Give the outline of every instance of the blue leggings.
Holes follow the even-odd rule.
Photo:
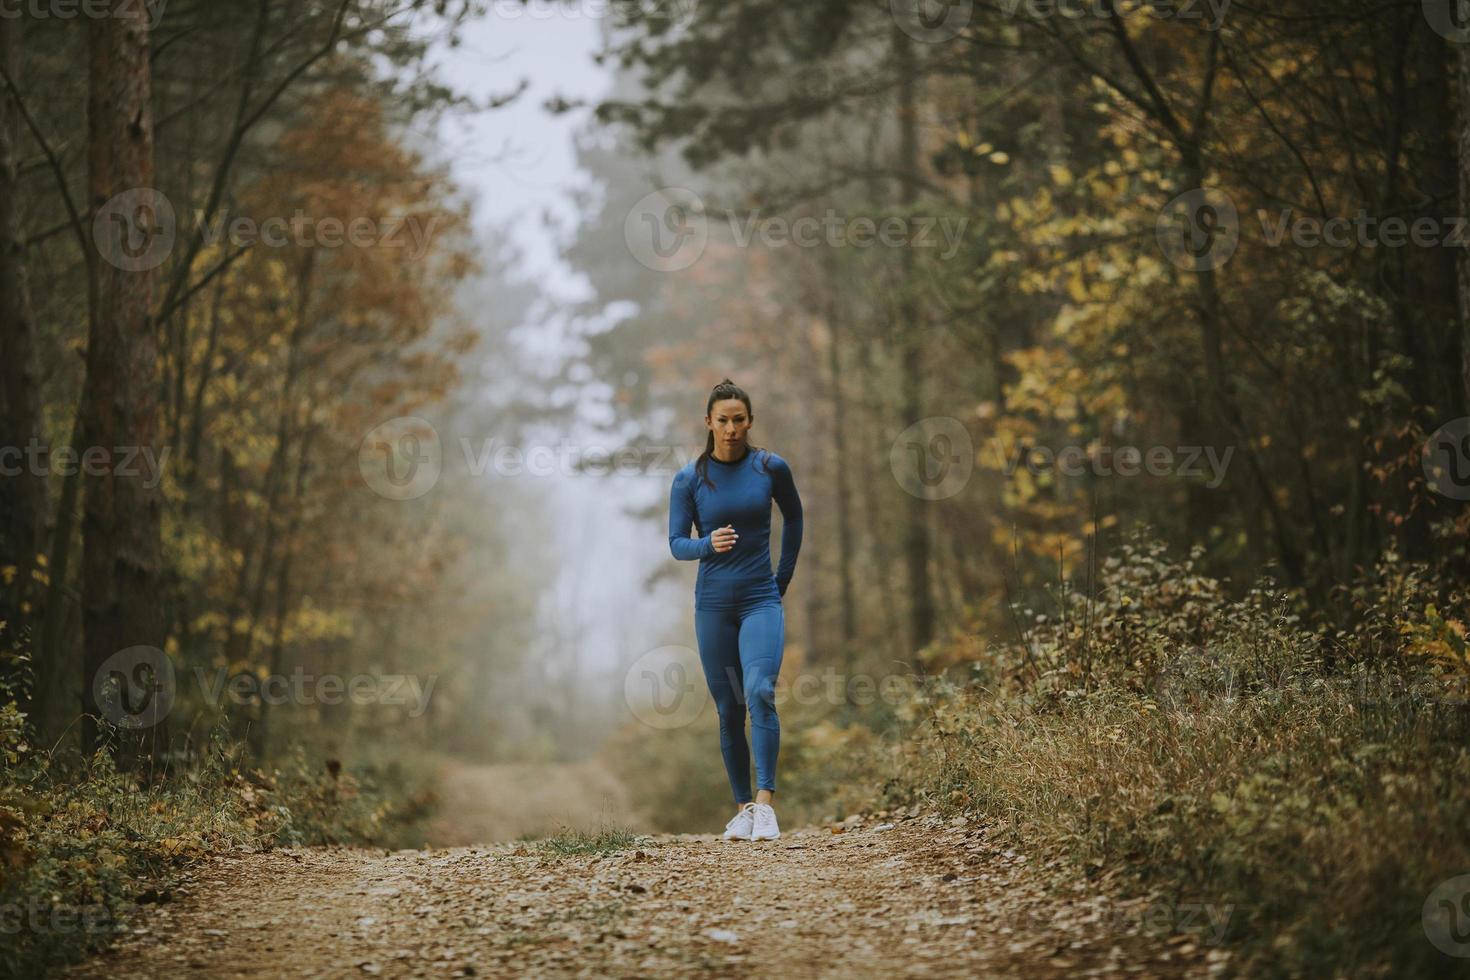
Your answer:
[[[749,707],[758,788],[774,791],[780,732],[775,703],[775,684],[781,664],[784,644],[784,609],[779,601],[764,597],[726,610],[695,610],[695,628],[703,671],[718,712],[721,751],[736,805],[752,801],[750,773],[751,755],[745,736],[745,715]]]

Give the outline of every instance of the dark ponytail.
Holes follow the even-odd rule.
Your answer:
[[[706,418],[708,418],[716,401],[735,398],[743,401],[752,419],[754,415],[750,396],[729,378],[725,377],[721,382],[714,386],[707,401],[706,410]],[[715,486],[708,476],[708,461],[714,449],[714,432],[708,429],[705,449],[697,459],[695,465],[695,473],[712,490]],[[769,452],[758,447],[748,444],[748,452]],[[763,462],[763,470],[767,466]]]

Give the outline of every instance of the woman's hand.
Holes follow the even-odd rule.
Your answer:
[[[727,525],[712,532],[711,538],[714,549],[717,553],[729,551],[733,548],[738,538],[738,533],[734,531],[732,525]]]

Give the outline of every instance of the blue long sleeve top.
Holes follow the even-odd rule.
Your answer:
[[[696,609],[726,608],[758,597],[764,591],[780,599],[793,577],[802,538],[802,506],[788,462],[766,449],[748,449],[740,459],[728,463],[709,456],[706,474],[715,487],[711,489],[696,473],[694,460],[684,466],[674,477],[670,499],[669,544],[675,559],[700,561],[695,590]],[[779,566],[772,572],[770,551],[771,501],[779,505],[783,522]],[[729,524],[739,535],[734,547],[724,553],[714,551],[712,533]]]

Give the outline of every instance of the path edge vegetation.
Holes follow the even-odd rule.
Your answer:
[[[1335,626],[1264,576],[1241,596],[1196,569],[1197,551],[1183,558],[1140,533],[1100,565],[1093,598],[1058,587],[1050,610],[1017,610],[1017,639],[987,648],[957,680],[954,671],[930,675],[884,733],[834,719],[822,723],[822,749],[800,753],[802,772],[784,777],[790,786],[822,771],[830,814],[916,805],[985,826],[992,842],[1022,850],[1037,867],[1060,857],[1067,875],[1106,880],[1124,894],[1151,896],[1159,933],[1195,931],[1197,943],[1230,949],[1230,973],[1249,977],[1442,975],[1465,965],[1438,950],[1426,933],[1425,903],[1438,884],[1470,871],[1470,673],[1463,583],[1392,554],[1340,591],[1354,625]],[[946,645],[973,647],[973,637],[957,631],[925,652],[940,658]],[[1059,891],[1055,917],[1082,914]],[[1200,909],[1209,908],[1226,922],[1219,937]]]
[[[0,689],[0,977],[42,977],[106,948],[117,933],[132,926],[131,915],[141,905],[183,899],[190,873],[212,855],[293,846],[348,844],[385,847],[412,846],[437,800],[433,769],[417,766],[409,750],[369,746],[350,767],[297,744],[267,765],[248,765],[248,746],[217,727],[208,750],[180,771],[120,770],[109,740],[89,757],[48,752],[35,744],[33,724],[19,708],[16,690]],[[21,652],[15,676],[23,683],[31,676]]]

